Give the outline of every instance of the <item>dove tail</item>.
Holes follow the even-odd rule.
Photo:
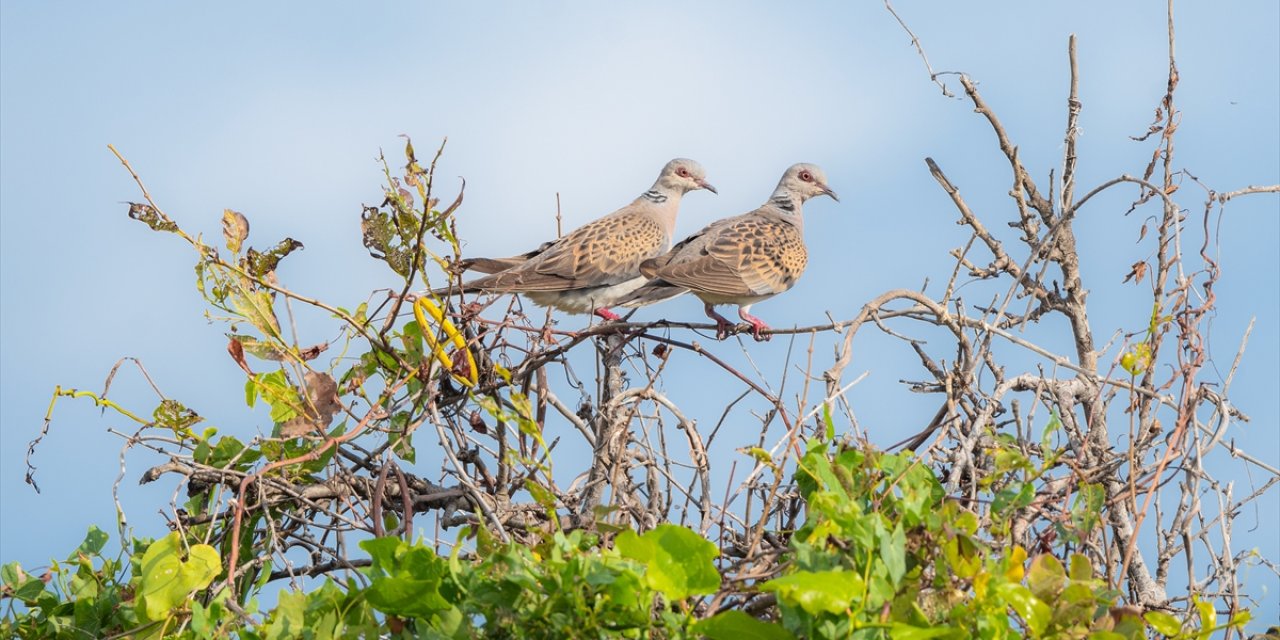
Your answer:
[[[468,293],[478,293],[487,290],[483,287],[474,286],[477,281],[462,283],[460,287],[457,283],[444,287],[437,288],[430,291],[431,295],[438,297]]]
[[[650,305],[670,299],[686,293],[688,289],[660,280],[652,280],[630,294],[615,305],[631,308],[635,308]]]
[[[475,271],[486,274],[495,274],[512,268],[524,263],[528,258],[521,256],[516,256],[509,258],[474,258],[462,260],[456,264],[456,268],[461,271]]]

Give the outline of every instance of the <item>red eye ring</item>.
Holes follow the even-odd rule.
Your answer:
[[[813,178],[811,174],[807,171],[805,171],[800,174],[800,179],[806,182],[812,182]]]
[[[677,174],[682,177],[689,177],[689,173],[688,169],[684,167],[677,168]]]

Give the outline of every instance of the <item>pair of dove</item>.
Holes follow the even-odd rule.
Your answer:
[[[803,240],[802,204],[810,198],[824,194],[839,200],[827,185],[824,172],[814,164],[801,163],[789,167],[767,201],[752,212],[716,221],[672,247],[676,216],[683,195],[702,188],[717,194],[699,163],[679,157],[666,164],[653,186],[626,206],[524,254],[508,258],[482,258],[459,261],[458,268],[492,274],[455,287],[435,290],[436,295],[461,292],[520,293],[536,304],[574,313],[593,313],[607,320],[619,319],[609,308],[647,306],[691,291],[704,302],[706,315],[717,322],[717,338],[724,339],[735,325],[715,311],[715,305],[738,304],[738,315],[751,326],[756,340],[768,340],[766,323],[748,313],[753,304],[791,289],[807,265],[807,252]]]

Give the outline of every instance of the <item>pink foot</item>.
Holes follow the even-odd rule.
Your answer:
[[[615,321],[620,320],[620,317],[612,312],[606,307],[595,309],[594,314],[602,318],[607,321]]]
[[[771,334],[762,334],[761,331],[766,331],[771,329],[763,321],[747,313],[747,307],[739,308],[739,316],[753,327],[753,336],[758,341],[767,341],[771,339]]]
[[[704,304],[704,311],[708,317],[716,321],[717,327],[717,340],[723,340],[727,338],[734,326],[734,324],[716,312],[711,304]]]

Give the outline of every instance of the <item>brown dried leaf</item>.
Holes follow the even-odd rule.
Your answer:
[[[317,422],[300,415],[280,424],[280,437],[288,439],[316,435]]]
[[[300,358],[304,361],[309,361],[314,359],[327,349],[329,345],[328,343],[318,343],[320,344],[313,345],[304,349],[300,349],[299,354]]]
[[[478,411],[473,411],[469,417],[469,425],[472,429],[474,431],[481,434],[487,434],[489,429]]]
[[[243,346],[236,336],[231,336],[228,343],[227,350],[235,362],[250,376],[255,375],[248,365],[245,359]]]
[[[249,234],[250,227],[247,218],[239,212],[229,209],[225,209],[222,218],[223,233],[227,248],[233,253],[238,253]]]
[[[330,375],[324,372],[309,371],[304,376],[306,401],[301,414],[281,424],[280,429],[281,436],[285,438],[293,438],[311,435],[321,435],[332,421],[334,416],[342,407],[337,392],[337,383]]]
[[[1135,282],[1135,284],[1141,283],[1144,277],[1148,266],[1145,261],[1140,261],[1133,264],[1130,272],[1124,278],[1123,283],[1128,283],[1132,278]]]

